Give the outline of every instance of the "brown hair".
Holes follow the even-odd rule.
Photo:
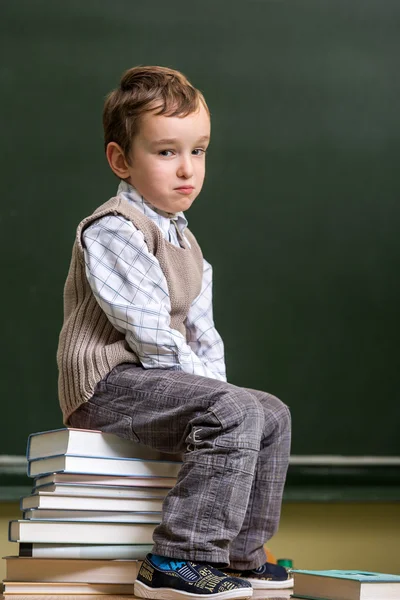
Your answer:
[[[110,142],[117,142],[124,153],[126,159],[128,159],[133,139],[138,132],[141,116],[146,112],[154,110],[156,115],[175,116],[186,116],[198,110],[201,101],[209,113],[203,94],[193,86],[181,72],[166,67],[156,66],[137,66],[128,70],[122,75],[119,87],[115,89],[107,96],[103,111],[103,124],[105,149]]]

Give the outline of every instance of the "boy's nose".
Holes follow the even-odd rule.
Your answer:
[[[179,165],[177,173],[178,177],[190,178],[193,174],[193,167],[191,157],[182,157]]]

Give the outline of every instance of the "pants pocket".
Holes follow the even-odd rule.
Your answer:
[[[139,439],[132,429],[132,418],[128,415],[101,406],[90,400],[81,405],[69,418],[69,426],[72,427],[82,429],[97,430],[108,433],[112,433],[122,438],[128,439],[139,443]]]

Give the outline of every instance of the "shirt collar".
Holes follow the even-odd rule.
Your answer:
[[[187,226],[188,222],[183,212],[173,213],[167,213],[151,205],[132,185],[125,181],[121,180],[116,194],[121,196],[132,204],[146,216],[153,220],[166,234],[169,229],[172,220],[174,220],[179,229],[182,234]]]

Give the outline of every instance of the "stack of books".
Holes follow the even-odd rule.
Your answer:
[[[322,571],[294,570],[293,574],[294,578],[293,599],[314,600],[400,600],[400,575],[395,575],[372,572],[367,572],[335,570]]]
[[[133,595],[133,587],[141,561],[151,549],[153,531],[160,522],[163,499],[174,485],[181,465],[180,460],[127,440],[99,431],[66,428],[30,434],[27,447],[28,475],[34,478],[32,493],[20,499],[23,518],[9,523],[9,540],[20,543],[18,556],[6,557],[6,576],[3,594],[17,599],[17,595],[46,594],[75,596],[82,594]]]

